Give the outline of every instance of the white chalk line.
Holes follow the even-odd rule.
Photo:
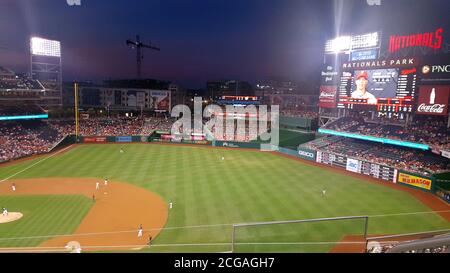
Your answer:
[[[0,241],[14,240],[33,239],[47,238],[60,237],[67,237],[88,236],[92,236],[107,235],[125,233],[136,233],[137,235],[138,230],[137,229],[133,230],[114,231],[106,232],[95,232],[91,233],[69,234],[65,234],[43,235],[22,237],[0,238]],[[228,224],[220,224],[202,225],[180,226],[173,227],[155,228],[143,229],[144,232],[158,231],[165,230],[189,229],[200,228],[226,227],[232,227],[235,223],[230,223]],[[446,210],[444,211],[429,211],[421,212],[401,213],[391,214],[369,215],[366,216],[370,217],[384,217],[393,216],[414,215],[425,214],[446,213],[450,213],[450,210]],[[303,220],[308,220],[307,218]]]
[[[18,175],[19,174],[24,172],[38,164],[60,153],[66,150],[72,146],[71,144],[70,146],[69,146],[58,151],[36,162],[29,166],[28,166],[22,170],[11,175],[1,180],[0,179],[0,183],[4,182]]]
[[[99,249],[116,249],[120,248],[133,249],[138,250],[146,248],[163,247],[205,247],[224,246],[228,247],[233,245],[233,243],[175,243],[171,244],[155,244],[147,245],[149,244],[141,245],[118,245],[96,246],[82,246],[81,248],[86,250]],[[333,244],[346,245],[365,245],[367,242],[357,241],[323,241],[319,242],[259,242],[247,243],[243,242],[239,243],[234,243],[234,245],[240,245],[244,246],[249,245],[249,246],[254,245],[286,246],[290,245],[297,246],[320,245],[329,245]],[[66,252],[70,251],[63,247],[17,247],[15,248],[0,248],[0,253],[3,252],[54,252],[57,251]],[[398,241],[383,241],[383,244],[387,244],[398,243]]]

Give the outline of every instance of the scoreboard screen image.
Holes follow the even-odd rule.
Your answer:
[[[397,90],[398,74],[398,69],[382,69],[363,71],[365,70],[355,70],[353,74],[354,79],[357,79],[358,75],[364,74],[365,71],[367,74],[367,79],[366,92],[370,93],[376,98],[395,98]],[[353,94],[358,94],[356,80],[352,82],[352,90],[351,95],[353,98]],[[364,80],[364,77],[359,78]],[[354,96],[357,97],[357,95]]]
[[[379,69],[346,71],[342,72],[338,91],[339,95],[337,107],[362,111],[389,112],[397,113],[398,112],[412,112],[414,108],[414,102],[417,76],[415,68],[384,68]]]

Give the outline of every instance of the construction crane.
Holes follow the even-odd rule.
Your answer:
[[[136,49],[137,71],[137,78],[141,78],[141,66],[143,57],[142,48],[146,48],[154,50],[160,51],[160,48],[150,45],[145,44],[140,41],[140,37],[138,34],[136,37],[136,41],[133,41],[128,39],[126,42],[127,45],[134,49]]]

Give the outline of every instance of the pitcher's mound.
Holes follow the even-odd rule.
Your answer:
[[[1,215],[0,216],[0,224],[5,223],[12,222],[18,220],[23,217],[23,214],[18,212],[9,212],[7,216]]]

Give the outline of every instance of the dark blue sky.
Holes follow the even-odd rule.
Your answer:
[[[308,80],[321,65],[324,41],[339,33],[363,33],[381,29],[385,32],[395,31],[399,34],[408,34],[415,31],[434,31],[434,26],[443,26],[446,31],[450,31],[449,23],[450,5],[448,0],[382,0],[382,6],[368,6],[365,0],[318,0],[314,1],[298,0],[152,0],[82,0],[82,7],[69,7],[64,0],[0,0],[0,66],[9,67],[19,72],[27,72],[29,66],[28,41],[30,36],[36,35],[62,41],[64,80],[98,80],[110,78],[130,78],[135,76],[135,52],[125,46],[125,40],[139,33],[145,42],[151,42],[161,48],[161,52],[146,51],[144,55],[143,76],[173,81],[192,88],[205,87],[206,80],[226,78],[254,81],[275,76],[283,76],[298,80]]]

